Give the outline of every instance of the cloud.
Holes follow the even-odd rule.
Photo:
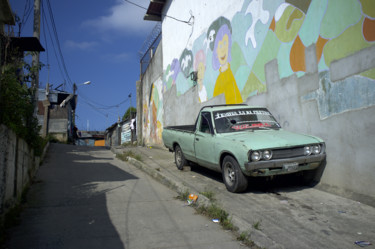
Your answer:
[[[98,29],[103,32],[116,32],[116,34],[123,34],[125,35],[129,33],[136,34],[144,34],[144,32],[150,32],[156,23],[151,21],[147,21],[143,20],[146,10],[131,4],[123,0],[116,2],[118,3],[110,8],[107,15],[101,16],[95,19],[85,21],[82,26]],[[149,0],[145,0],[139,1],[133,1],[141,6],[148,8]]]
[[[65,42],[65,46],[69,48],[83,50],[88,50],[92,48],[93,48],[99,44],[96,42],[78,42],[70,40],[68,40]]]
[[[123,52],[125,53],[108,54],[103,57],[108,61],[115,62],[115,63],[122,62],[127,62],[131,60],[132,59],[132,55],[127,52]]]

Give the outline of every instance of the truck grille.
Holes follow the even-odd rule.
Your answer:
[[[276,149],[272,150],[273,155],[272,159],[281,159],[295,157],[304,156],[304,147],[294,147],[296,148],[280,149]]]

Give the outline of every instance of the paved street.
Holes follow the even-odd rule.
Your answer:
[[[38,175],[27,196],[27,205],[21,216],[21,223],[7,232],[8,238],[5,248],[14,249],[97,248],[123,248],[130,249],[137,248],[141,249],[150,248],[244,248],[231,233],[225,231],[217,224],[205,217],[195,214],[195,210],[176,198],[177,194],[164,186],[133,166],[114,158],[114,153],[103,148],[83,147],[59,144],[51,144],[45,160],[39,171]]]
[[[209,191],[213,193],[219,205],[230,214],[233,223],[243,231],[251,233],[250,239],[257,243],[260,247],[269,249],[274,248],[302,249],[319,248],[336,249],[349,248],[361,248],[353,243],[357,241],[368,241],[373,244],[369,248],[373,248],[375,243],[375,208],[360,202],[334,195],[318,189],[304,186],[296,181],[293,177],[288,176],[268,182],[263,179],[252,179],[246,193],[234,194],[227,191],[224,184],[220,173],[213,172],[200,167],[192,167],[191,171],[180,171],[175,167],[173,154],[164,149],[141,147],[112,149],[118,154],[122,151],[131,150],[142,158],[144,164],[139,164],[134,159],[130,161],[135,165],[140,165],[148,171],[150,167],[155,170],[148,173],[152,175],[162,175],[155,178],[160,178],[169,185],[181,185],[193,192],[198,193]]]

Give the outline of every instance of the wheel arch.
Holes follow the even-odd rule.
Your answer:
[[[220,169],[222,170],[223,161],[226,156],[230,156],[234,158],[237,162],[238,164],[238,161],[236,157],[235,158],[234,154],[228,151],[223,151],[220,155],[219,166],[220,164]]]
[[[174,152],[177,145],[180,146],[181,149],[181,147],[178,142],[175,141],[176,142],[173,142],[172,146]]]

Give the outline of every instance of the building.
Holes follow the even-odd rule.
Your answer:
[[[65,92],[56,90],[39,89],[38,102],[38,111],[37,115],[39,124],[42,127],[41,132],[43,136],[48,134],[60,141],[63,142],[73,141],[73,117],[77,102],[77,96],[70,93]]]
[[[132,140],[132,130],[134,131],[135,127],[131,125],[132,121],[131,119],[127,119],[127,120],[120,121],[115,123],[109,127],[105,130],[105,145],[110,147],[113,146],[119,146],[125,143],[130,143]],[[133,139],[135,142],[136,138],[134,136]],[[136,133],[133,133],[133,137],[134,135]]]
[[[372,128],[375,124],[375,2],[362,0],[334,1],[290,1],[235,0],[221,1],[167,1],[150,1],[145,19],[161,21],[161,40],[156,49],[152,48],[152,59],[137,85],[138,133],[141,143],[162,145],[162,131],[164,126],[193,124],[200,108],[205,105],[240,103],[267,107],[278,120],[284,129],[318,136],[324,139],[327,145],[327,166],[319,186],[329,191],[351,197],[359,195],[375,200],[375,165],[372,157],[375,146]]]

